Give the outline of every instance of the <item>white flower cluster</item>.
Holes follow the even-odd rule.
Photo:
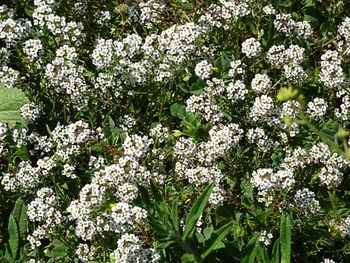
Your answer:
[[[258,56],[261,52],[262,50],[260,42],[259,42],[254,38],[248,38],[250,39],[246,39],[242,44],[242,53],[244,53],[248,58],[252,58]]]
[[[204,92],[199,95],[192,95],[186,102],[186,111],[190,113],[198,112],[201,113],[204,119],[209,122],[216,123],[220,122],[223,116],[221,109],[218,105],[214,104],[214,100],[216,95],[222,94],[224,90],[224,81],[215,78],[210,81],[207,81],[207,86],[204,90]]]
[[[233,102],[235,102],[239,100],[244,100],[247,94],[248,94],[248,90],[245,85],[243,81],[239,80],[237,80],[237,81],[229,83],[226,89],[228,99],[229,99]]]
[[[344,73],[341,64],[342,59],[341,57],[337,51],[327,50],[321,57],[321,71],[319,77],[319,81],[325,85],[325,86],[333,88],[338,87],[338,85],[344,82],[345,76],[344,78]]]
[[[4,187],[6,191],[15,191],[19,189],[21,191],[26,191],[31,188],[37,187],[41,180],[41,176],[40,171],[38,167],[33,167],[29,161],[22,161],[19,165],[19,169],[17,173],[13,174],[14,173],[6,173],[3,177],[1,183]]]
[[[165,2],[158,0],[148,0],[146,1],[142,1],[136,5],[131,7],[130,11],[129,12],[130,16],[132,17],[134,21],[138,22],[145,27],[145,28],[150,29],[155,25],[156,25],[162,22],[161,17],[162,19],[162,13],[166,10],[166,6]]]
[[[253,186],[258,189],[258,195],[260,196],[258,199],[259,202],[264,202],[268,207],[274,199],[274,194],[278,193],[278,192],[283,190],[287,191],[291,189],[295,183],[295,180],[293,172],[289,170],[280,170],[275,173],[272,169],[268,168],[261,168],[252,172],[251,182]]]
[[[38,39],[30,39],[23,43],[23,51],[28,57],[30,61],[33,61],[38,58],[38,57],[41,53],[43,50],[42,44],[40,40]]]
[[[120,85],[120,81],[116,80],[113,74],[109,73],[100,72],[97,76],[96,78],[92,77],[92,84],[93,82],[95,90],[101,95],[99,96],[104,96],[106,93],[108,97],[109,95],[110,97],[110,92],[113,93],[116,98],[122,97],[121,96],[121,92],[123,88]],[[108,100],[108,98],[105,99]]]
[[[30,221],[43,223],[39,229],[41,229],[41,233],[35,232],[31,235],[27,237],[32,246],[33,247],[41,245],[40,239],[47,234],[64,220],[64,218],[60,211],[60,205],[58,197],[54,193],[51,189],[47,188],[42,188],[36,193],[37,197],[33,201],[28,204],[27,216]]]
[[[233,76],[241,74],[243,73],[243,69],[244,69],[246,65],[240,60],[234,60],[230,62],[230,71],[229,69],[228,74],[231,77],[235,77]]]
[[[96,247],[92,245],[93,246],[89,246],[89,245],[84,243],[80,243],[77,247],[76,252],[76,254],[80,260],[84,263],[94,260],[96,253]]]
[[[293,20],[291,14],[285,14],[281,13],[283,14],[277,14],[275,19],[274,22],[275,29],[280,32],[286,34],[284,35],[290,36],[294,35],[299,37],[302,38],[307,39],[313,34],[313,30],[309,22],[307,21],[303,21],[297,22]]]
[[[2,66],[1,68],[0,66],[0,83],[2,83],[3,84],[5,88],[10,88],[15,87],[19,80],[19,72],[15,70],[10,67],[6,66]]]
[[[342,181],[343,177],[343,173],[338,169],[334,167],[330,166],[327,166],[322,168],[318,176],[322,185],[326,185],[329,189],[330,188],[339,186]]]
[[[273,238],[273,234],[272,233],[268,233],[266,232],[268,231],[264,230],[260,233],[259,240],[259,241],[264,243],[265,246],[267,246],[271,244],[271,239]]]
[[[279,108],[275,107],[274,102],[274,101],[271,97],[266,95],[261,95],[263,96],[257,97],[255,98],[254,103],[250,109],[248,116],[254,122],[262,121],[266,121],[269,126],[272,126],[281,122],[278,116],[279,116]]]
[[[343,218],[341,223],[338,227],[339,230],[343,232],[344,235],[346,235],[350,236],[350,216],[349,216],[344,219]]]
[[[243,130],[239,128],[239,124],[231,123],[225,126],[213,126],[209,133],[210,137],[208,141],[203,143],[199,145],[200,151],[198,155],[200,161],[209,165],[217,159],[226,155],[231,148],[239,143],[243,136]]]
[[[249,143],[254,145],[257,146],[258,150],[262,152],[267,152],[279,146],[279,142],[275,141],[277,142],[273,141],[268,135],[267,136],[264,130],[258,127],[256,128],[252,128],[248,130],[247,135],[246,134]]]
[[[85,185],[81,190],[79,194],[79,199],[72,202],[67,209],[69,216],[69,220],[75,221],[75,230],[77,235],[84,240],[90,240],[99,235],[103,235],[107,232],[122,234],[134,231],[135,228],[146,224],[146,211],[139,207],[128,204],[137,198],[138,192],[137,184],[148,186],[150,179],[154,180],[157,184],[162,184],[163,178],[161,174],[148,172],[145,167],[141,166],[138,161],[142,156],[148,153],[149,145],[153,142],[150,138],[134,134],[126,137],[123,146],[124,153],[118,159],[118,163],[106,166],[102,163],[98,165],[102,168],[94,173],[91,183]],[[96,211],[101,209],[111,199],[117,198],[118,202],[110,205],[110,209],[106,210],[102,213],[96,214]],[[92,161],[99,161],[95,156]]]
[[[314,100],[308,103],[307,108],[307,112],[310,116],[312,118],[318,120],[323,118],[326,113],[328,105],[327,104],[324,99],[320,98],[315,98]]]
[[[311,214],[315,214],[320,211],[320,206],[319,201],[315,199],[315,193],[311,191],[307,188],[303,188],[305,189],[299,190],[297,191],[294,197],[294,205],[300,212],[301,213],[307,216],[307,215]]]
[[[168,132],[168,128],[164,127],[160,124],[156,124],[158,125],[156,126],[150,130],[150,136],[155,137],[156,137],[159,142],[161,143],[167,140],[169,136]]]
[[[210,203],[216,205],[222,205],[226,199],[224,190],[220,186],[224,178],[224,177],[220,170],[214,162],[219,158],[224,157],[233,146],[237,145],[242,138],[243,134],[243,130],[240,129],[238,125],[233,123],[223,127],[215,126],[209,131],[210,139],[206,142],[202,142],[197,145],[195,145],[192,139],[186,139],[182,137],[177,141],[174,150],[174,155],[177,159],[175,167],[175,172],[182,178],[186,179],[190,183],[198,185],[202,185],[214,182],[215,186],[209,198]]]
[[[287,101],[282,104],[282,108],[280,113],[280,117],[282,121],[283,120],[287,117],[294,118],[296,118],[299,113],[301,112],[302,108],[301,104],[298,102],[294,100],[290,100],[288,101]],[[299,133],[299,124],[295,122],[288,126],[283,122],[282,127],[288,131],[289,135],[289,136],[294,137]]]
[[[0,49],[0,66],[5,66],[9,64],[10,60],[11,53],[8,48],[3,47],[1,48]]]
[[[69,164],[65,164],[63,167],[62,175],[66,176],[68,178],[73,179],[77,178],[77,175],[75,173],[75,168],[76,170],[75,166]]]
[[[12,135],[13,141],[17,143],[17,148],[21,147],[23,145],[27,145],[28,141],[27,130],[26,128],[19,129],[15,128],[14,130],[13,128]]]
[[[343,96],[340,95],[337,97],[341,97],[341,104],[338,109],[337,107],[335,110],[335,115],[338,119],[339,118],[344,121],[349,120],[350,106],[350,98],[348,94],[346,94]]]
[[[50,0],[34,0],[35,8],[32,15],[34,21],[34,25],[37,25],[42,30],[48,29],[56,38],[57,41],[61,40],[70,41],[79,46],[82,42],[86,35],[83,31],[84,28],[81,22],[76,22],[72,21],[68,22],[66,21],[66,17],[62,16],[56,15],[54,10],[55,8],[56,1]]]
[[[89,90],[88,86],[83,75],[83,67],[78,64],[78,55],[75,48],[65,45],[56,50],[56,58],[52,62],[47,64],[45,72],[45,77],[49,85],[55,89],[59,93],[63,93],[68,95],[73,103],[73,105],[79,109],[81,109],[86,105],[88,100],[86,96]]]
[[[307,76],[304,70],[300,64],[304,58],[305,49],[296,45],[291,45],[287,48],[283,45],[273,45],[268,51],[266,56],[268,61],[272,66],[276,68],[283,69],[283,73],[286,78],[293,84],[298,84],[302,83],[306,80]]]
[[[4,140],[7,136],[8,128],[7,129],[7,124],[5,123],[0,122],[0,158],[8,153],[8,149],[4,148],[6,147],[5,144]],[[9,189],[11,188],[13,187],[9,187]]]
[[[118,241],[118,245],[117,249],[113,251],[111,255],[111,259],[115,262],[122,263],[132,263],[136,262],[143,263],[157,263],[160,257],[153,248],[143,248],[141,240],[137,236],[133,234],[124,234]]]
[[[198,21],[199,24],[204,27],[208,30],[212,30],[214,28],[219,28],[223,27],[225,29],[229,28],[228,24],[237,19],[246,16],[250,14],[249,7],[247,1],[242,1],[238,2],[234,0],[220,0],[218,4],[213,4],[209,6],[206,12],[202,15]]]
[[[278,68],[284,64],[297,64],[301,63],[304,58],[304,54],[305,50],[304,48],[297,45],[291,45],[287,48],[283,45],[273,45],[269,50],[267,53],[267,58],[268,60],[273,66]]]
[[[135,86],[138,84],[145,84],[154,77],[155,81],[166,82],[172,78],[173,72],[185,62],[193,58],[197,51],[195,44],[197,40],[202,33],[202,28],[192,22],[182,25],[174,25],[158,34],[153,34],[143,39],[138,35],[132,34],[120,41],[116,41],[109,39],[98,39],[92,54],[93,64],[99,69],[104,69],[109,68],[115,75],[119,77],[123,84]]]
[[[7,18],[7,19],[0,21],[0,39],[4,41],[6,44],[7,49],[16,45],[18,41],[25,37],[32,32],[32,24],[29,20],[21,18],[17,20],[15,20],[12,18]]]
[[[38,119],[40,116],[40,110],[39,106],[34,103],[35,102],[31,102],[24,105],[20,108],[21,116],[25,119],[30,121],[34,121]]]
[[[208,200],[209,204],[212,204],[218,206],[222,205],[223,203],[226,199],[225,194],[225,190],[217,186],[213,187],[213,188]]]
[[[129,158],[134,158],[138,159],[148,151],[149,146],[153,143],[153,139],[149,138],[146,136],[141,136],[133,134],[134,135],[127,136],[124,141],[123,146],[125,156],[126,155],[131,157]]]
[[[268,92],[272,85],[270,78],[265,74],[256,74],[253,79],[251,83],[251,86],[253,90],[257,93],[264,93]]]
[[[338,32],[337,39],[339,40],[337,43],[337,48],[338,52],[344,56],[346,56],[350,55],[350,18],[348,17],[346,17],[343,22],[342,24],[338,25]]]
[[[52,170],[56,167],[56,163],[54,157],[50,157],[46,156],[44,158],[40,159],[38,159],[37,164],[37,166],[42,175],[45,176],[49,175]]]
[[[44,223],[56,225],[62,221],[62,214],[58,209],[60,205],[58,198],[51,189],[47,188],[41,188],[36,194],[37,198],[28,204],[28,208],[27,213],[29,221],[33,221]]]
[[[0,141],[4,140],[7,136],[8,128],[7,129],[7,124],[3,122],[0,122]]]
[[[207,61],[208,60],[204,60],[196,64],[195,70],[195,74],[200,78],[204,80],[204,79],[208,79],[213,72],[213,68],[212,64]]]
[[[296,171],[301,168],[306,168],[306,165],[315,165],[320,167],[318,176],[321,185],[325,186],[330,189],[339,186],[342,181],[343,177],[343,173],[344,169],[348,168],[350,164],[345,158],[337,153],[331,153],[329,148],[326,144],[322,143],[315,144],[307,153],[304,149],[298,148],[297,147],[294,151],[288,152],[286,157],[281,165],[282,168],[291,170]]]
[[[103,135],[98,128],[95,132],[90,129],[88,124],[82,121],[77,121],[77,122],[70,124],[66,126],[61,125],[57,125],[55,129],[52,132],[52,140],[56,148],[56,154],[62,158],[62,162],[68,160],[70,156],[78,155],[81,151],[81,147],[87,145],[90,140],[95,140],[99,138],[103,138]]]
[[[118,119],[119,124],[118,127],[127,135],[132,128],[136,125],[136,119],[134,118],[130,115],[125,114],[124,116],[120,116]]]
[[[275,11],[274,7],[270,4],[263,7],[263,12],[268,15],[271,15],[276,14],[276,9]]]
[[[102,25],[106,22],[110,20],[111,19],[111,15],[109,11],[105,10],[99,10],[94,14],[96,21],[96,23]]]

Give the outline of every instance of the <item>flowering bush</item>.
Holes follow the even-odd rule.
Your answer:
[[[343,0],[268,1],[264,0],[195,0],[121,0],[117,1],[95,0],[25,0],[17,1],[3,0],[0,10],[0,167],[0,262],[7,262],[262,262],[350,262],[350,128],[349,124],[350,108],[350,19],[347,15],[350,2]]]

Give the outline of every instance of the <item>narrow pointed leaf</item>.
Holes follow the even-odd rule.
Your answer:
[[[19,239],[19,235],[16,221],[13,215],[10,215],[9,220],[8,226],[9,240],[10,251],[12,259],[16,260],[16,257],[18,249]]]
[[[18,198],[15,203],[15,205],[12,213],[14,217],[14,218],[18,223],[21,215],[22,207],[24,203],[24,201],[20,198]]]
[[[289,215],[284,213],[283,213],[281,218],[280,233],[280,242],[282,258],[281,262],[284,263],[290,263],[291,257],[291,220]]]
[[[201,254],[201,258],[203,259],[208,256],[211,252],[218,249],[218,248],[222,248],[222,241],[230,231],[232,226],[232,222],[231,222],[224,225],[214,232],[213,236],[208,242],[207,248],[205,252]]]
[[[273,247],[272,254],[272,262],[275,263],[280,263],[280,239],[278,238],[275,242]]]
[[[196,225],[196,224],[204,209],[207,203],[211,192],[214,186],[213,184],[209,184],[203,192],[199,197],[191,209],[185,221],[185,229],[182,237],[182,241],[192,236],[194,232]]]
[[[173,226],[176,231],[179,231],[179,227],[178,210],[178,196],[173,202],[171,210],[171,218]]]
[[[20,218],[18,223],[19,233],[19,237],[23,240],[25,239],[27,231],[28,220],[27,213],[27,206],[24,204],[23,203]]]
[[[259,234],[255,233],[253,236],[249,241],[245,249],[244,249],[242,254],[244,255],[243,259],[240,261],[243,263],[255,263],[255,258],[256,260],[258,250],[259,242]]]

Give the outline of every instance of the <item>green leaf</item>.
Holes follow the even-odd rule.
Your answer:
[[[291,219],[289,215],[284,213],[283,213],[281,218],[280,229],[280,242],[282,258],[281,262],[284,263],[290,263],[291,255]]]
[[[191,75],[188,75],[184,77],[183,80],[184,81],[188,81],[191,77]]]
[[[210,239],[211,236],[213,232],[214,228],[211,226],[212,227],[208,227],[203,230],[203,234],[206,240]]]
[[[177,117],[183,119],[185,117],[186,113],[186,111],[184,107],[177,103],[173,104],[170,108],[171,114],[173,117]]]
[[[21,197],[16,200],[14,208],[12,212],[12,214],[14,218],[18,225],[19,235],[19,236],[22,241],[25,237],[27,229],[27,215],[26,210],[27,212],[27,207]]]
[[[53,258],[62,257],[66,255],[67,255],[67,253],[68,247],[61,241],[57,239],[55,239],[50,246],[54,246],[54,247],[51,251],[46,254],[47,256]]]
[[[204,243],[206,239],[205,238],[203,234],[199,233],[195,233],[195,235],[197,239],[198,242],[200,243]]]
[[[157,188],[157,187],[154,183],[152,179],[150,182],[152,192],[156,201],[159,202],[163,202],[163,198],[161,193],[160,192]]]
[[[24,240],[26,236],[27,230],[28,221],[27,212],[27,207],[24,203],[22,206],[21,213],[18,223],[19,231],[19,235],[22,241],[23,240]]]
[[[115,127],[115,123],[112,118],[108,115],[108,123],[111,130],[113,130]]]
[[[171,240],[172,241],[163,242],[159,243],[156,247],[158,249],[164,249],[168,247],[175,242]]]
[[[66,255],[67,247],[63,246],[58,246],[60,247],[56,247],[52,250],[51,254],[52,256],[50,257],[61,257]]]
[[[224,225],[214,232],[213,236],[209,241],[207,247],[208,247],[205,252],[201,254],[201,258],[203,259],[207,257],[211,252],[217,250],[217,249],[225,247],[222,241],[230,231],[232,226],[232,222],[230,222]]]
[[[257,248],[257,259],[259,259],[259,262],[264,263],[271,263],[271,261],[267,253],[266,247],[261,246],[260,241],[259,244]]]
[[[29,101],[24,92],[17,88],[4,88],[0,89],[0,122],[3,122],[8,123],[9,126],[12,127],[17,123],[15,122],[19,122],[24,119],[20,116],[20,108],[25,104],[29,102]]]
[[[191,209],[185,221],[185,229],[182,237],[182,241],[192,236],[194,232],[196,225],[196,224],[204,209],[207,203],[212,190],[214,186],[215,185],[211,184],[207,186],[203,192],[199,197]]]
[[[184,263],[191,263],[196,262],[194,256],[194,255],[186,253],[187,254],[184,254],[181,258],[181,262]]]
[[[2,257],[1,259],[0,257],[0,262],[3,263],[13,263],[14,261],[8,258],[4,257]]]
[[[189,11],[193,10],[194,7],[192,3],[183,3],[181,6],[182,9],[184,10],[188,10]]]
[[[284,0],[286,1],[277,1],[273,4],[275,5],[285,7],[291,7],[293,5],[293,1],[289,0]]]
[[[19,237],[17,225],[16,221],[13,215],[11,214],[9,218],[8,228],[9,238],[10,251],[12,259],[16,260],[17,250],[18,252]]]
[[[171,209],[170,219],[171,219],[173,226],[176,231],[179,231],[179,227],[178,210],[178,196],[173,202]]]
[[[272,254],[272,263],[280,263],[280,239],[278,238],[275,242],[273,247]]]
[[[26,146],[23,145],[15,151],[14,155],[19,157],[23,160],[28,160],[29,158],[28,150],[27,150]]]
[[[206,82],[198,78],[196,82],[191,85],[190,89],[190,93],[197,95],[201,94],[203,92],[205,85],[206,87]]]
[[[255,263],[255,258],[256,260],[258,249],[259,244],[260,246],[259,235],[258,233],[255,233],[251,239],[249,241],[245,249],[244,249],[242,254],[244,255],[243,259],[240,261],[243,263]]]
[[[20,196],[16,201],[15,204],[13,211],[12,210],[12,215],[13,215],[15,220],[18,222],[19,222],[21,214],[23,203],[24,205],[24,201],[23,201]]]

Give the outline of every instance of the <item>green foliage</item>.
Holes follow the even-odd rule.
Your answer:
[[[124,248],[119,247],[123,234],[132,234],[138,241],[137,248],[160,255],[159,262],[171,263],[175,262],[318,263],[330,258],[337,262],[350,262],[349,222],[350,218],[350,124],[349,120],[350,40],[349,22],[341,29],[349,14],[350,0],[301,0],[153,1],[144,0],[92,1],[19,1],[3,0],[0,15],[0,24],[4,25],[0,42],[0,125],[0,227],[0,262],[7,262],[82,262],[76,252],[79,245],[87,245],[92,255],[88,262],[115,262],[111,253],[129,251],[127,262],[139,261],[131,256],[132,241],[126,242]],[[63,215],[60,224],[45,224],[55,219],[30,222],[26,213],[42,188],[51,188],[56,199],[48,206]],[[142,219],[118,232],[113,217],[122,218],[125,211],[113,211],[112,206],[126,202]],[[24,120],[19,108],[31,101],[41,110],[37,118]],[[256,56],[249,56],[243,49],[243,43],[251,37],[261,49]],[[32,60],[26,46],[30,40],[40,40],[42,48]],[[47,230],[40,239],[41,245],[33,249],[29,237],[41,227]],[[271,79],[266,88],[256,89],[254,83],[260,73]],[[277,14],[288,14],[294,21],[283,21],[288,26],[284,30],[278,29]],[[274,45],[289,52],[276,54],[276,65],[272,64],[269,51]],[[299,190],[309,190],[302,207],[297,204]],[[324,99],[325,105],[316,105],[314,118],[310,104],[315,98]],[[254,181],[253,174],[261,169],[269,169],[269,173]],[[86,225],[85,233],[91,231],[91,239],[82,237],[81,229]],[[324,80],[327,73],[336,84],[328,85]],[[20,30],[24,20],[30,22],[30,29]],[[322,56],[327,52],[332,52],[329,61],[324,62]],[[292,172],[291,182],[284,178],[283,172]],[[77,216],[67,208],[77,204]],[[207,68],[196,67],[202,61],[209,63]],[[323,66],[334,61],[336,65],[329,68]],[[43,3],[47,14],[40,14]],[[58,21],[50,25],[52,16]]]
[[[12,127],[18,122],[24,121],[20,115],[20,109],[24,104],[30,102],[24,93],[24,92],[17,88],[1,88],[0,91],[0,122],[4,122],[9,124],[8,125]]]
[[[184,232],[182,236],[182,240],[185,240],[192,237],[195,230],[196,224],[199,218],[202,214],[207,203],[211,192],[214,186],[214,185],[210,184],[212,185],[208,185],[202,193],[194,204],[185,220],[185,227]]]
[[[15,260],[17,255],[19,242],[19,233],[16,220],[15,219],[13,215],[10,215],[8,225],[9,241],[9,245],[10,253],[12,260]]]
[[[280,241],[281,255],[282,257],[281,262],[284,263],[290,263],[291,261],[291,219],[289,215],[285,213],[283,213],[281,218],[280,227]]]

